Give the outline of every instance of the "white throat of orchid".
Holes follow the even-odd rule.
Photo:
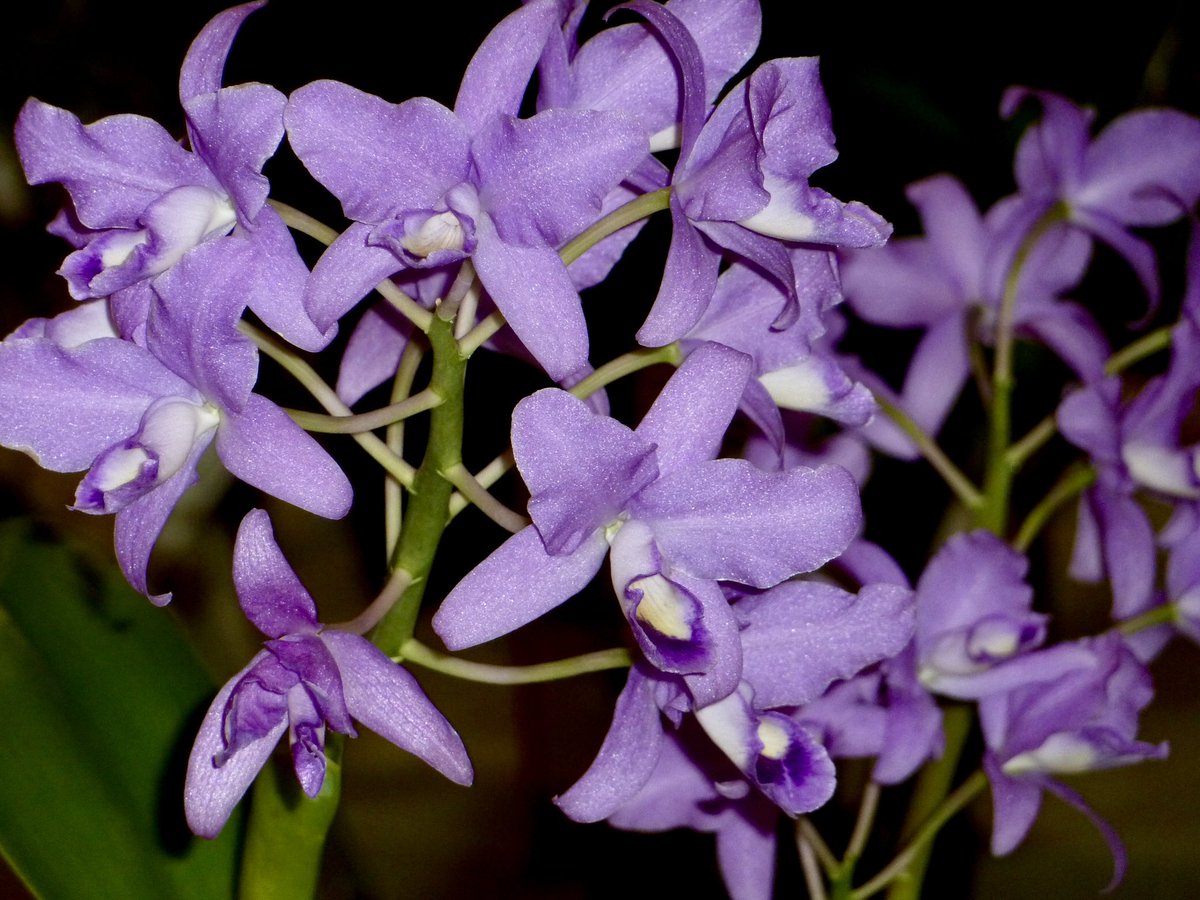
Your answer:
[[[1139,484],[1152,490],[1171,496],[1192,499],[1200,499],[1200,488],[1195,484],[1200,477],[1200,454],[1153,444],[1132,441],[1124,444],[1121,449],[1121,457],[1133,479]]]
[[[1068,774],[1093,770],[1098,757],[1095,747],[1077,735],[1061,732],[1052,735],[1037,748],[1015,756],[1003,764],[1002,771],[1006,774],[1012,776],[1033,772],[1048,772]]]
[[[464,248],[466,235],[459,216],[452,210],[429,216],[413,233],[407,234],[400,241],[401,246],[416,257],[425,258],[439,251],[460,251]]]
[[[775,760],[783,759],[787,754],[790,744],[790,738],[786,730],[781,727],[775,722],[764,718],[757,727],[756,733],[763,746],[762,755]]]
[[[677,591],[672,583],[661,574],[655,574],[632,580],[626,590],[640,592],[641,598],[638,602],[635,613],[637,619],[665,637],[683,641],[691,640],[693,633],[691,614],[694,606]]]
[[[175,474],[183,465],[194,446],[201,437],[220,423],[220,414],[217,408],[210,404],[199,405],[190,401],[181,399],[171,399],[151,409],[144,419],[141,434],[141,444],[157,451],[159,464],[157,481],[161,482]]]
[[[811,358],[758,376],[760,382],[777,405],[785,409],[800,411],[821,411],[830,404],[831,392],[819,365]]]
[[[799,195],[801,187],[770,172],[763,172],[763,187],[770,196],[766,206],[751,216],[738,222],[741,226],[763,235],[783,240],[800,242],[812,240],[817,230],[816,223],[813,218],[803,211],[804,205]]]

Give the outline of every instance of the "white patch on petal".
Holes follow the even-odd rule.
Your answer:
[[[1004,622],[980,623],[972,632],[968,647],[968,653],[974,657],[985,656],[995,659],[1009,658],[1019,650],[1020,629],[1008,621]]]
[[[1007,761],[1002,767],[1003,773],[1013,776],[1031,772],[1077,773],[1092,770],[1095,766],[1098,756],[1093,746],[1076,735],[1065,733],[1057,733],[1052,735],[1037,749],[1020,754]]]
[[[122,265],[134,251],[138,247],[146,243],[149,239],[148,231],[144,230],[126,232],[112,231],[103,237],[99,259],[104,270]]]
[[[672,583],[660,574],[656,574],[631,581],[628,586],[629,590],[638,591],[642,595],[635,612],[636,618],[666,637],[681,640],[691,640],[693,632],[689,619],[692,605],[676,591]]]
[[[787,731],[774,722],[764,718],[757,727],[757,735],[763,746],[762,755],[772,759],[783,759],[787,754],[790,744],[790,737]]]
[[[717,702],[695,711],[695,717],[713,742],[744,772],[750,763],[750,736],[753,732],[754,726],[748,703],[741,689]]]
[[[100,464],[90,474],[93,487],[106,493],[131,483],[140,477],[144,466],[150,459],[149,455],[140,445],[129,448],[122,448],[106,454]]]
[[[741,226],[766,236],[789,241],[811,241],[818,230],[812,217],[800,211],[797,185],[768,173],[764,173],[763,188],[771,195],[768,204],[755,214],[738,222]]]
[[[682,128],[678,122],[664,128],[650,137],[649,148],[651,153],[677,149],[681,146]]]
[[[831,393],[819,367],[813,364],[811,360],[807,360],[759,376],[759,380],[777,405],[788,410],[818,412],[830,405]]]
[[[163,195],[148,208],[144,220],[156,239],[157,254],[150,265],[148,274],[156,274],[168,270],[189,250],[210,238],[226,234],[232,230],[237,220],[236,209],[229,198],[208,188],[193,185],[177,188]]]
[[[152,448],[159,456],[158,482],[164,481],[180,469],[195,445],[203,435],[219,424],[220,414],[212,404],[198,405],[187,400],[173,399],[153,407],[147,414],[143,423],[140,440],[143,445]]]
[[[107,300],[94,300],[81,304],[75,309],[59,315],[49,322],[46,327],[47,337],[63,349],[69,349],[99,338],[115,338],[119,337],[109,315]]]
[[[1189,459],[1186,453],[1159,445],[1133,442],[1122,445],[1122,459],[1135,481],[1148,488],[1168,495],[1193,499],[1200,498],[1200,488],[1196,487],[1192,479],[1200,473],[1195,470],[1195,462]]]
[[[400,242],[403,247],[415,256],[425,258],[436,252],[448,250],[461,251],[465,243],[465,233],[458,215],[451,210],[428,217],[415,232],[405,236]]]

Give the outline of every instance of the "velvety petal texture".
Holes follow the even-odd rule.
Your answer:
[[[278,549],[268,516],[263,510],[252,510],[242,522],[235,545],[234,573],[240,604],[254,623],[275,639],[218,693],[204,720],[190,756],[184,794],[188,823],[197,834],[213,838],[221,828],[284,732],[288,733],[296,775],[305,793],[312,798],[320,791],[325,774],[324,735],[326,726],[354,737],[353,718],[425,761],[459,784],[469,784],[474,774],[460,737],[419,688],[415,679],[359,634],[323,630],[312,600]]]

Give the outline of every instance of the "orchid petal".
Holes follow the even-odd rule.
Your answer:
[[[279,638],[291,633],[314,634],[319,626],[316,604],[287,561],[275,540],[270,518],[264,510],[254,508],[243,519],[238,530],[234,548],[233,579],[243,611],[252,623],[268,637]]]

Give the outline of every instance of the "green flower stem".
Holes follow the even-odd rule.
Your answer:
[[[1073,467],[1067,471],[1047,494],[1030,512],[1025,519],[1012,543],[1013,548],[1022,554],[1027,552],[1037,534],[1053,514],[1064,504],[1078,495],[1096,481],[1096,473],[1093,467],[1081,464]]]
[[[940,475],[958,498],[968,509],[977,510],[982,506],[984,498],[980,492],[946,455],[928,434],[903,410],[880,395],[876,395],[875,399],[883,412],[899,426],[914,443],[922,455]]]
[[[649,217],[654,213],[668,208],[671,188],[666,187],[656,191],[641,195],[606,215],[564,245],[558,252],[565,265],[569,265],[604,238],[635,222]],[[460,339],[460,347],[464,358],[471,355],[506,324],[502,315],[495,311]]]
[[[487,489],[515,466],[515,461],[511,447],[493,460],[472,477],[482,488]],[[460,493],[456,492],[451,498],[449,506],[449,514],[452,519],[470,504],[470,501]]]
[[[390,561],[397,545],[402,524],[402,501],[403,485],[392,477],[386,477],[384,481],[384,518],[386,559]],[[422,341],[411,340],[406,343],[394,378],[390,400],[393,404],[400,402],[409,396],[419,366],[425,352]],[[385,445],[396,458],[403,458],[404,438],[404,419],[389,425],[385,433]]]
[[[328,246],[340,235],[337,231],[289,205],[275,200],[269,200],[287,226],[319,241]],[[376,291],[423,332],[428,332],[433,315],[388,279],[376,286]]]
[[[1015,386],[1013,371],[1013,356],[1015,341],[1015,316],[1021,276],[1029,256],[1046,231],[1066,218],[1069,211],[1060,202],[1045,212],[1025,237],[1016,253],[1006,279],[1004,291],[997,319],[992,382],[992,402],[990,408],[986,473],[984,480],[984,503],[976,512],[976,524],[1002,536],[1006,532],[1014,470],[1007,457],[1012,437],[1012,398]]]
[[[796,821],[796,840],[798,846],[808,845],[827,874],[832,878],[839,870],[840,864],[816,828],[807,816],[800,816]]]
[[[894,880],[888,900],[916,900],[920,895],[923,878],[936,829],[929,833],[925,833],[948,794],[972,721],[972,709],[964,704],[943,709],[944,750],[940,759],[926,765],[919,774],[901,833],[903,838],[916,835],[907,848],[881,873],[852,895],[857,900],[868,896]],[[937,822],[938,828],[943,823],[942,819]]]
[[[466,360],[453,336],[453,321],[442,317],[439,311],[430,328],[428,335],[433,354],[433,364],[429,387],[445,401],[431,411],[429,437],[424,457],[409,488],[411,494],[407,517],[393,559],[393,566],[411,573],[413,580],[400,599],[384,617],[372,633],[373,642],[390,656],[396,656],[401,646],[412,636],[424,591],[437,548],[449,519],[448,506],[453,487],[442,474],[461,464]]]
[[[1171,344],[1174,326],[1164,326],[1144,335],[1119,351],[1109,358],[1105,365],[1105,373],[1109,375],[1118,374],[1138,362],[1156,353],[1169,348]]]
[[[531,522],[527,517],[508,508],[489,493],[474,477],[465,466],[460,463],[441,473],[469,502],[477,507],[494,522],[512,533],[520,531]]]
[[[817,856],[812,845],[805,835],[801,835],[798,839],[797,843],[801,865],[810,900],[828,900],[828,896],[825,890],[821,871],[818,865]]]
[[[313,238],[328,247],[338,236],[338,232],[333,228],[289,205],[277,200],[269,198],[267,202],[277,211],[287,227]]]
[[[285,411],[302,427],[309,432],[351,434],[373,431],[430,409],[440,404],[443,399],[434,391],[428,388],[399,402],[370,412],[343,416],[332,416],[290,409]]]
[[[609,213],[563,246],[559,253],[565,264],[569,265],[602,240],[624,227],[646,218],[659,211],[669,208],[671,188],[666,187],[637,197]]]
[[[395,604],[412,582],[412,574],[397,566],[379,594],[362,613],[350,620],[325,626],[326,630],[339,630],[361,635],[371,630]]]
[[[1156,607],[1119,623],[1114,628],[1123,635],[1128,636],[1149,628],[1167,624],[1174,625],[1178,620],[1178,612],[1175,604],[1168,604]]]
[[[913,876],[912,872],[919,856],[928,857],[927,848],[945,823],[980,794],[987,785],[987,778],[982,770],[977,770],[970,776],[932,812],[908,846],[884,869],[876,877],[851,893],[852,900],[865,900],[890,884],[894,884],[888,897],[903,896],[917,897],[919,893],[920,879]]]
[[[1143,359],[1170,347],[1174,326],[1165,326],[1143,336],[1111,356],[1105,363],[1104,370],[1107,375],[1116,375]],[[1016,472],[1028,459],[1057,433],[1056,413],[1051,413],[1019,440],[1011,445],[1006,454],[1006,462]]]
[[[1055,413],[1051,413],[1035,426],[1024,436],[1017,441],[1011,444],[1005,454],[1005,463],[1014,473],[1020,469],[1028,459],[1057,434],[1057,422]]]
[[[561,660],[522,666],[493,665],[464,660],[438,652],[411,638],[402,646],[399,654],[394,658],[462,679],[476,682],[499,685],[529,684],[553,681],[606,670],[628,668],[633,661],[628,649],[618,648],[594,652]]]
[[[677,342],[657,348],[641,348],[624,354],[606,363],[571,388],[569,392],[578,398],[585,399],[609,384],[643,369],[659,363],[667,363],[677,367],[682,360],[682,350]]]
[[[853,877],[856,867],[868,840],[874,823],[880,797],[881,789],[879,784],[873,781],[867,783],[863,791],[853,832],[842,860],[831,877],[831,895],[834,900],[849,900],[852,893]]]
[[[243,900],[296,900],[315,896],[325,840],[340,800],[342,735],[329,732],[325,746],[326,772],[322,788],[315,799],[304,796],[294,775],[270,759],[256,779],[252,791],[252,800],[239,880],[239,897]]]
[[[328,412],[336,416],[351,416],[351,411],[337,396],[308,363],[298,357],[272,336],[260,331],[245,321],[240,321],[237,327],[252,340],[265,355],[274,360],[297,379]],[[371,433],[353,434],[354,440],[394,478],[406,487],[413,482],[414,472],[411,466],[389,450],[384,442]]]

